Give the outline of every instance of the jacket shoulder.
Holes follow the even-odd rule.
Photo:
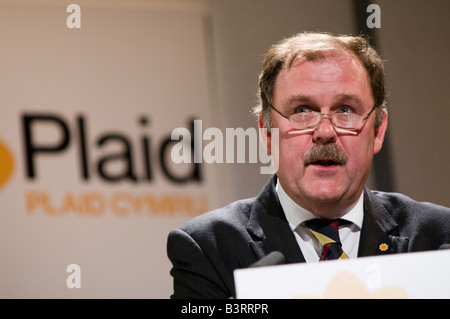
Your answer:
[[[249,243],[249,235],[246,229],[253,199],[248,199],[235,202],[221,208],[213,210],[192,219],[179,228],[171,231],[168,238],[167,249],[167,254],[173,265],[171,273],[174,278],[174,294],[171,298],[194,298],[227,298],[234,294],[233,269],[246,267],[255,261]]]
[[[395,214],[406,215],[417,214],[421,218],[435,218],[439,216],[446,218],[450,218],[450,208],[445,207],[440,205],[428,202],[420,202],[413,199],[403,194],[399,193],[388,192],[374,191],[370,191],[381,203],[387,210]]]
[[[252,199],[245,199],[233,202],[223,207],[208,212],[191,219],[179,228],[194,238],[199,238],[212,235],[210,234],[218,234],[233,230],[242,231],[246,227],[251,210],[255,199],[251,198]]]
[[[450,209],[443,206],[428,202],[420,202],[400,193],[392,193],[376,191],[371,191],[379,203],[381,203],[390,215],[395,221],[398,226],[399,231],[402,236],[410,237],[411,244],[426,247],[425,243],[439,245],[450,241]]]

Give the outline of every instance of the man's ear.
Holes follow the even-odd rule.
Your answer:
[[[377,128],[375,130],[374,152],[374,154],[377,154],[381,150],[386,132],[387,129],[388,119],[387,111],[383,109],[383,115],[381,125]]]
[[[271,133],[270,129],[266,128],[264,122],[262,113],[259,113],[258,119],[258,123],[261,142],[264,147],[266,150],[267,154],[271,155]]]

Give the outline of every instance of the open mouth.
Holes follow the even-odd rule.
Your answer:
[[[326,160],[321,160],[315,161],[310,164],[314,165],[318,165],[326,167],[338,165],[340,165],[339,163],[333,160],[332,160],[324,159]]]
[[[326,167],[341,166],[347,163],[348,159],[343,150],[340,149],[340,147],[334,144],[315,144],[304,154],[303,158],[305,166],[312,165],[316,165],[322,167]]]

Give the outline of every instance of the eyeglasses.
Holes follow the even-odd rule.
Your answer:
[[[270,106],[271,108],[283,117],[288,119],[293,128],[300,130],[312,129],[317,127],[323,117],[328,116],[332,124],[337,128],[352,131],[357,131],[361,129],[365,121],[375,109],[375,104],[369,113],[365,116],[355,113],[350,113],[339,111],[329,114],[323,114],[319,112],[308,110],[301,112],[294,113],[290,116],[286,116],[276,109],[271,105]]]

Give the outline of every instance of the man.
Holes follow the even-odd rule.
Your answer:
[[[234,295],[233,271],[250,265],[273,251],[280,251],[285,257],[287,263],[314,262],[325,259],[346,258],[438,249],[442,244],[450,242],[450,209],[429,203],[420,203],[400,194],[374,192],[364,187],[369,174],[373,156],[380,151],[387,127],[383,65],[379,56],[363,38],[311,33],[303,33],[284,40],[273,46],[266,55],[260,79],[259,102],[257,109],[259,128],[268,128],[269,132],[263,139],[268,151],[274,149],[271,144],[278,141],[277,154],[272,154],[278,170],[256,198],[242,200],[198,217],[170,233],[168,241],[168,255],[173,265],[171,273],[174,278],[174,298],[227,298]],[[327,237],[333,238],[329,243],[322,242],[324,230]],[[273,138],[275,133],[279,134],[278,139]]]

